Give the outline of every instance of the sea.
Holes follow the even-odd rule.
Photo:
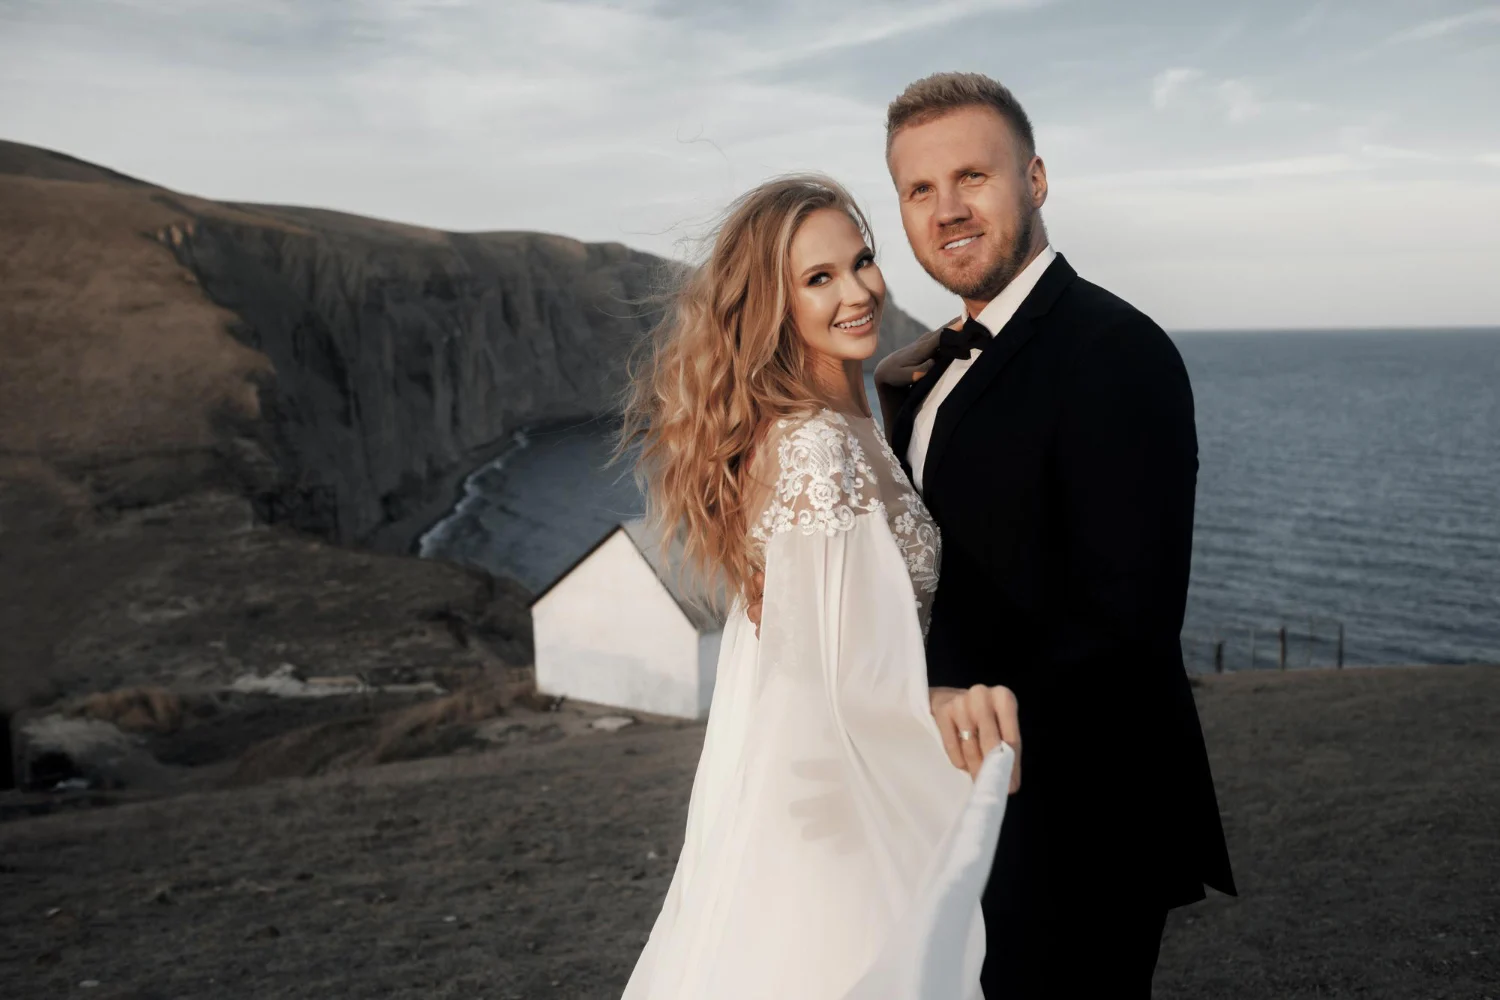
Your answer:
[[[1172,334],[1193,379],[1200,458],[1192,569],[1183,640],[1190,671],[1500,662],[1500,329],[1176,333]],[[616,524],[641,513],[641,498],[627,463],[610,465],[613,425],[598,420],[525,429],[505,452],[470,477],[454,510],[419,540],[420,553],[511,576],[532,590],[545,588]]]

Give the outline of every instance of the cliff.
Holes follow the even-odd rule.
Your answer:
[[[0,558],[14,568],[0,588],[0,624],[9,634],[7,673],[42,671],[66,643],[122,578],[145,575],[165,542],[110,548],[144,519],[197,552],[218,546],[227,499],[248,508],[256,525],[296,529],[332,542],[400,553],[453,502],[457,482],[526,424],[607,412],[621,385],[625,356],[654,318],[643,305],[669,262],[618,244],[591,244],[539,233],[449,233],[312,209],[223,203],[181,194],[54,152],[0,141]],[[892,307],[882,333],[886,349],[920,333],[919,325]],[[210,514],[192,515],[198,499],[213,495]],[[75,667],[93,669],[97,660],[77,655]]]
[[[608,412],[622,387],[623,359],[653,318],[638,304],[648,298],[661,261],[617,244],[592,245],[535,233],[451,234],[413,230],[330,213],[242,206],[235,217],[202,211],[166,231],[166,241],[212,302],[234,314],[229,328],[239,340],[266,358],[275,374],[263,384],[260,401],[268,449],[280,473],[275,489],[259,494],[260,514],[342,542],[399,543],[385,529],[404,524],[423,507],[452,498],[442,485],[524,424]]]
[[[46,244],[57,236],[56,219],[86,200],[100,209],[90,227],[74,215],[69,250],[104,266],[112,283],[129,283],[134,300],[155,295],[198,313],[197,342],[214,342],[220,357],[238,356],[242,370],[194,373],[214,384],[200,387],[223,397],[210,413],[199,408],[197,444],[221,451],[201,473],[251,481],[260,514],[338,541],[405,547],[412,515],[450,498],[450,479],[523,424],[610,412],[622,386],[625,357],[657,316],[644,304],[661,283],[668,261],[618,244],[589,244],[538,232],[446,233],[313,209],[223,204],[181,196],[90,165],[10,144],[0,156],[5,201],[27,201],[13,236]],[[150,370],[149,392],[178,393],[152,354],[177,350],[169,343],[136,344],[96,294],[100,273],[77,267],[72,303],[52,303],[52,324],[69,325],[70,313],[91,312],[94,351],[120,351],[109,363],[131,385],[127,369]],[[920,334],[918,323],[892,307],[882,333],[886,348]],[[44,406],[95,409],[92,399],[60,399],[56,384]],[[181,438],[179,428],[135,446],[148,452]],[[26,253],[6,285],[27,285]],[[117,446],[93,457],[111,464],[127,457]],[[172,257],[155,259],[142,237],[157,240]]]
[[[186,225],[169,227],[164,238],[212,302],[235,315],[230,328],[238,339],[266,357],[275,373],[260,398],[281,480],[276,490],[263,497],[262,514],[337,540],[397,548],[409,545],[414,513],[427,523],[452,496],[451,478],[525,424],[611,413],[624,386],[626,356],[660,315],[647,303],[667,275],[668,261],[615,243],[591,244],[537,232],[439,233],[323,211],[238,205],[234,215],[199,209]],[[922,330],[906,315],[892,309],[885,322],[887,344],[908,342]]]

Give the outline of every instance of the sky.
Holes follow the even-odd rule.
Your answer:
[[[871,217],[880,264],[897,303],[934,326],[959,312],[957,300],[927,277],[908,250],[883,155],[885,107],[908,83],[939,70],[982,71],[1010,87],[1030,113],[1051,186],[1043,214],[1053,244],[1086,277],[1126,298],[1170,330],[1500,325],[1500,4],[1406,0],[1200,2],[1152,0],[998,0],[832,3],[815,0],[569,0],[0,0],[0,138],[53,148],[184,192],[218,199],[317,206],[454,231],[537,230],[679,256],[731,199],[769,176],[813,169],[846,183]]]

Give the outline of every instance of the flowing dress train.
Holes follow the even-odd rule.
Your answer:
[[[762,453],[770,495],[752,533],[765,569],[761,636],[736,602],[724,629],[705,739],[690,798],[684,842],[664,903],[624,992],[623,1000],[982,1000],[978,979],[985,945],[979,902],[1003,815],[1012,757],[1007,747],[990,755],[976,782],[949,762],[930,711],[923,644],[942,553],[938,531],[873,419],[827,411],[778,423]]]

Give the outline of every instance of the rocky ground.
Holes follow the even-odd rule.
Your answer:
[[[647,719],[613,733],[594,729],[584,706],[553,712],[511,711],[499,742],[462,744],[451,755],[0,823],[0,995],[128,997],[615,997],[623,985],[670,878],[702,727]],[[1159,998],[1500,998],[1500,850],[1500,745],[1490,708],[1500,696],[1500,669],[1425,668],[1231,675],[1204,679],[1198,692],[1242,897],[1219,897],[1174,913],[1167,927],[1155,994]]]
[[[450,752],[470,738],[452,726],[528,710],[531,654],[527,594],[518,587],[438,562],[345,549],[254,518],[249,501],[231,494],[206,492],[151,506],[108,512],[59,499],[59,494],[16,487],[0,491],[4,573],[0,573],[0,633],[4,638],[4,670],[0,670],[0,721],[10,721],[19,754],[15,769],[31,793],[0,794],[0,819],[84,805],[308,774]],[[325,697],[285,697],[263,691],[266,687],[317,692],[335,692]]]
[[[399,554],[443,510],[460,479],[520,425],[550,415],[596,412],[640,317],[609,311],[641,293],[650,262],[632,251],[530,234],[445,234],[313,211],[215,203],[174,193],[56,154],[0,141],[0,729],[14,726],[25,790],[0,789],[0,998],[86,994],[103,997],[616,997],[667,887],[703,729],[646,718],[616,731],[587,706],[550,704],[531,693],[528,595],[518,586],[435,561],[340,547],[339,541]],[[1209,678],[1199,690],[1244,898],[1214,900],[1172,917],[1164,950],[1158,997],[1497,997],[1497,740],[1490,717],[1500,671],[1445,668]],[[882,337],[895,347],[921,329],[892,310]]]

